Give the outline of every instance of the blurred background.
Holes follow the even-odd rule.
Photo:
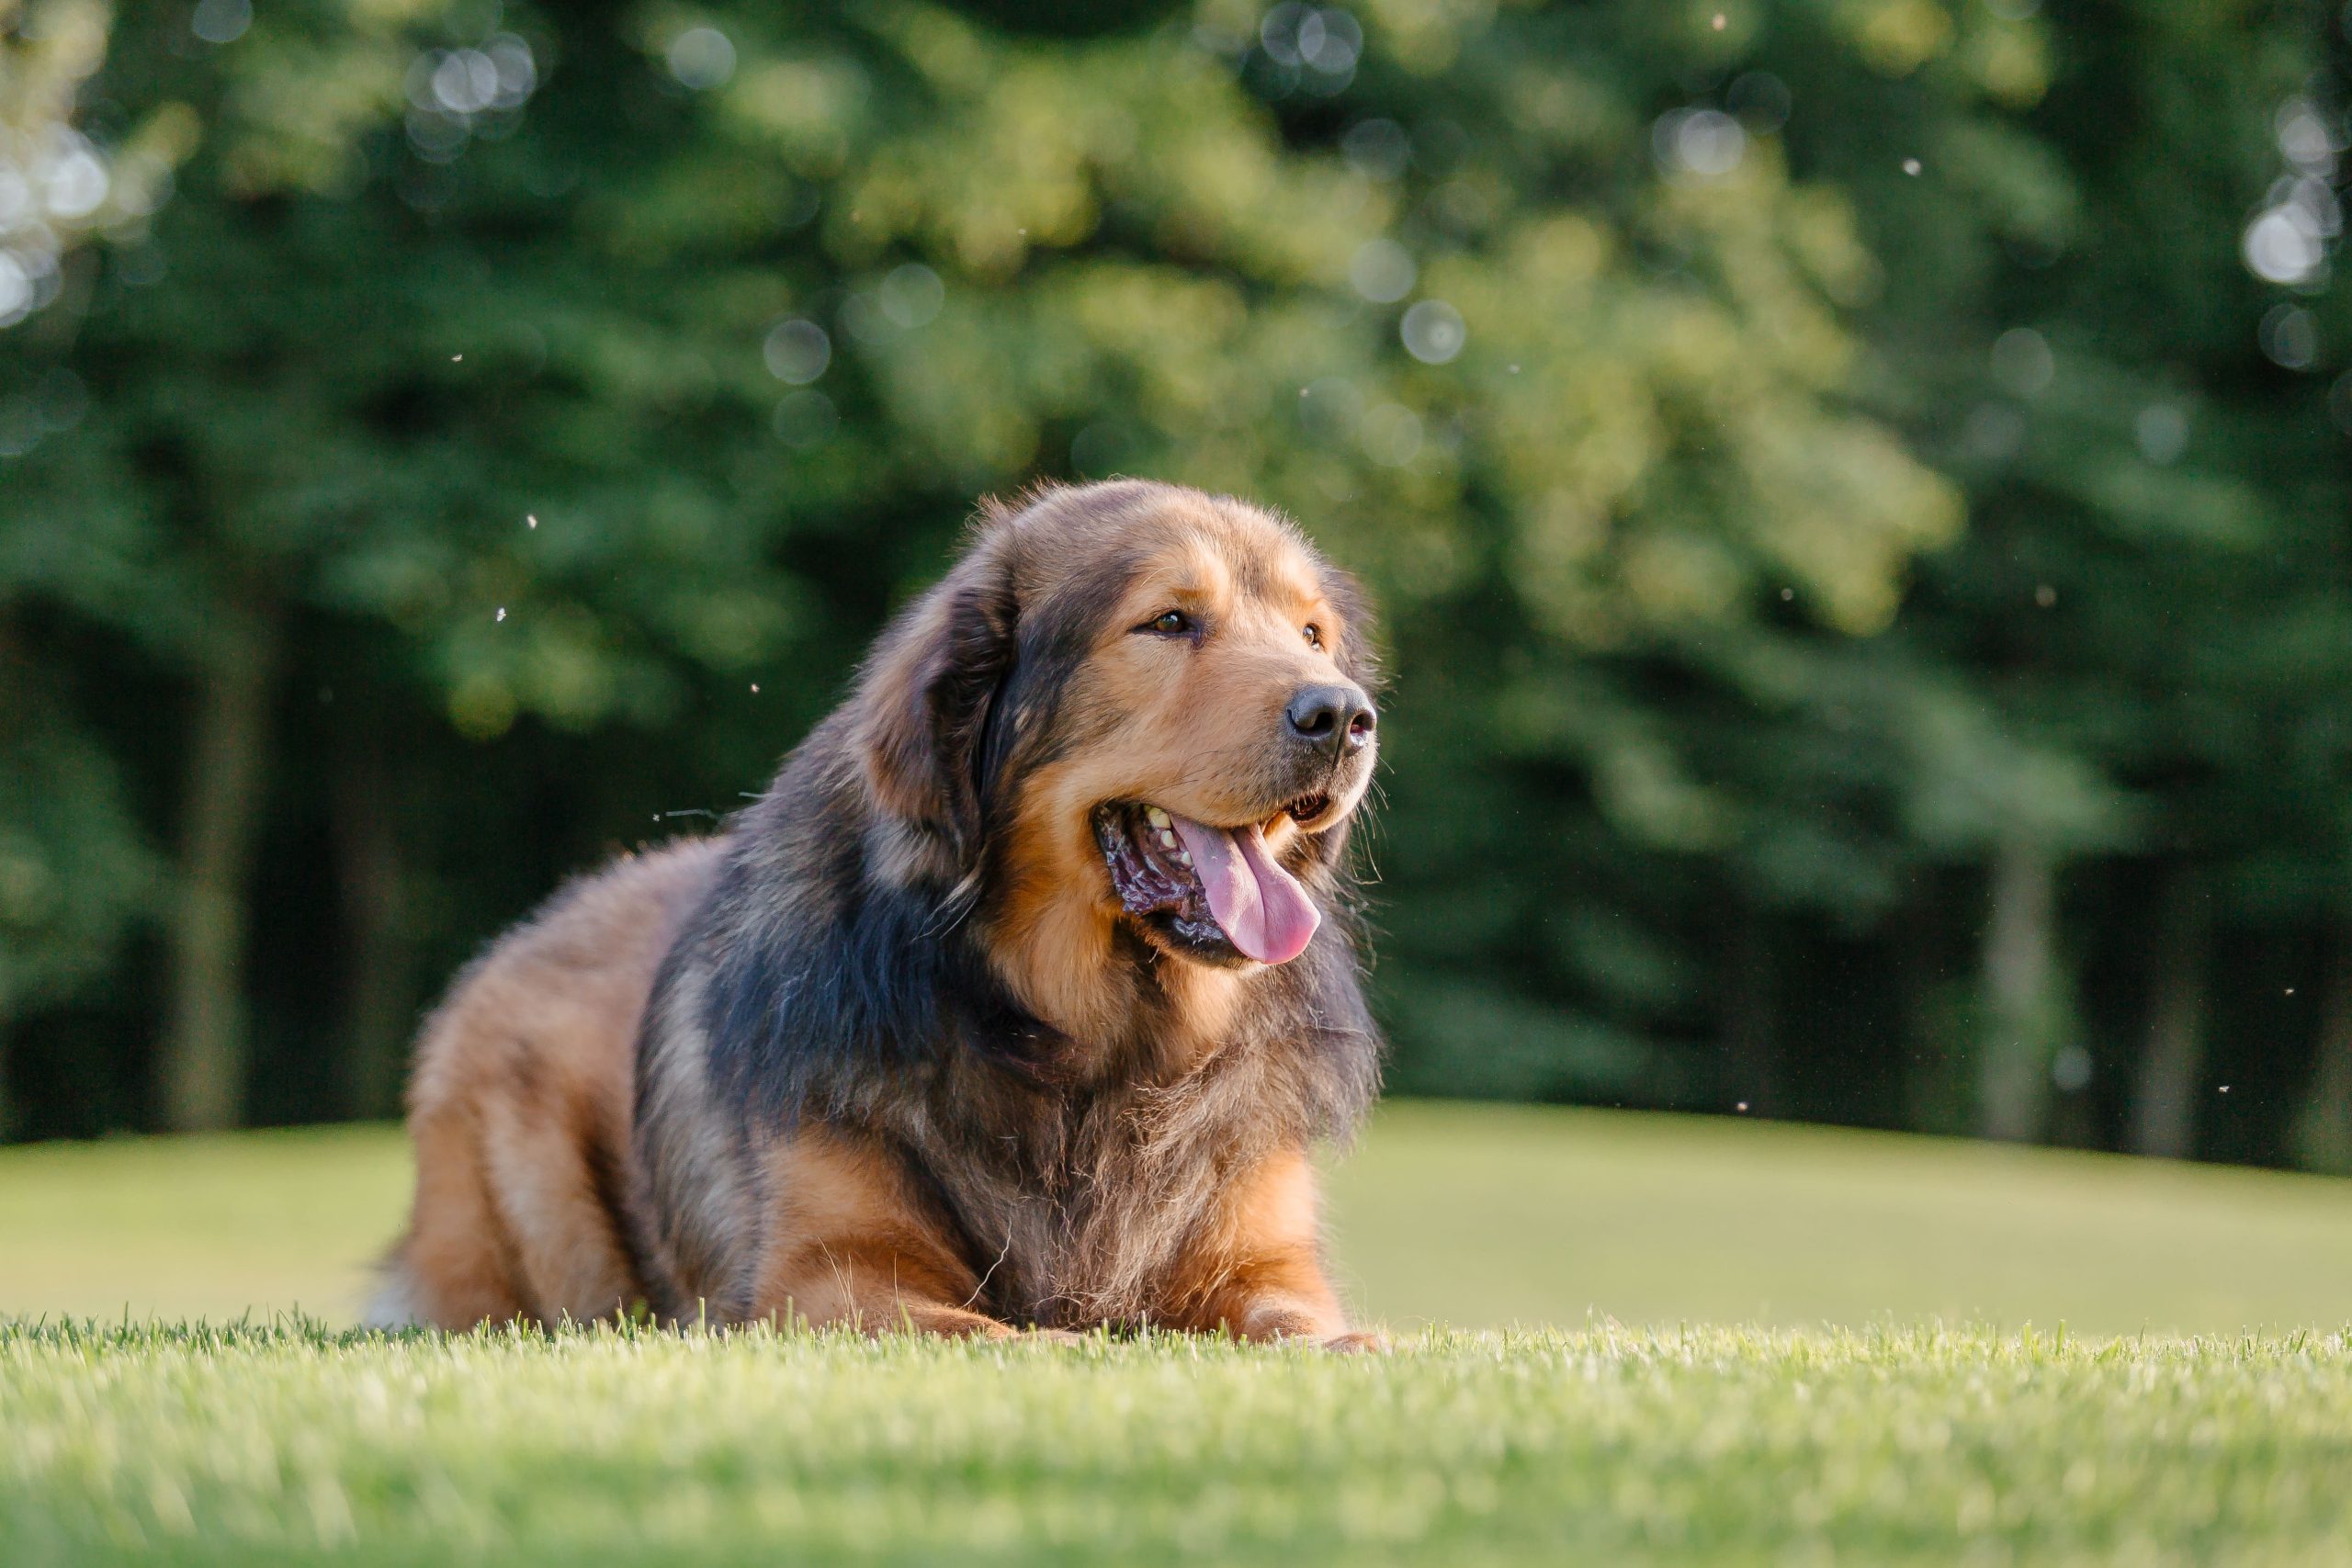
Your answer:
[[[884,615],[940,570],[976,496],[1044,479],[1147,474],[1272,501],[1373,584],[1396,677],[1374,864],[1380,998],[1398,1092],[1714,1111],[2338,1171],[2352,1168],[2352,315],[2334,288],[2352,17],[2317,0],[1402,0],[801,5],[619,0],[0,0],[0,1132],[17,1141],[390,1116],[414,1020],[468,953],[570,874],[628,845],[712,829],[831,703]]]

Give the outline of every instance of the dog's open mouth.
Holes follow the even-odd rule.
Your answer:
[[[1213,828],[1152,806],[1122,802],[1097,808],[1093,826],[1117,895],[1130,915],[1156,921],[1188,946],[1211,951],[1228,949],[1269,964],[1288,962],[1304,951],[1320,922],[1320,914],[1300,881],[1276,863],[1264,843],[1264,824]],[[1328,796],[1313,795],[1291,802],[1283,812],[1304,823],[1328,810]]]

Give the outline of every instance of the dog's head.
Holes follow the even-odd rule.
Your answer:
[[[1248,503],[1167,485],[1123,481],[1041,491],[1018,507],[987,507],[963,559],[885,636],[859,689],[856,728],[876,801],[900,838],[892,852],[903,876],[942,877],[975,895],[1000,941],[1098,948],[1122,926],[1172,959],[1226,969],[1288,962],[1308,946],[1328,900],[1348,824],[1365,795],[1376,755],[1375,674],[1362,595],[1288,525]]]

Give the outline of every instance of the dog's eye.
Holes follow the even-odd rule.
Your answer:
[[[1193,622],[1180,611],[1170,610],[1162,613],[1151,621],[1145,629],[1164,636],[1177,636],[1188,634],[1193,629]]]
[[[1318,626],[1313,624],[1308,624],[1303,627],[1304,637],[1308,646],[1320,649],[1323,646],[1322,636]]]

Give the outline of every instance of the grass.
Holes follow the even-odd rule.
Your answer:
[[[301,1329],[0,1331],[0,1535],[13,1568],[122,1560],[186,1564],[756,1562],[1111,1563],[2342,1563],[2352,1525],[2352,1342],[2343,1337],[2139,1343],[1927,1330],[1774,1334],[1732,1329],[1639,1332],[1603,1328],[1510,1337],[1430,1336],[1384,1359],[1159,1341],[1001,1348],[785,1337],[514,1336],[375,1340]]]
[[[1386,1321],[1480,1326],[1583,1322],[1594,1312],[1634,1325],[1726,1320],[1787,1327],[1945,1318],[2114,1335],[2339,1327],[2352,1322],[2352,1181],[1964,1142],[1724,1120],[1489,1107],[1419,1105],[1396,1107],[1368,1134],[1360,1156],[1338,1168],[1333,1194],[1340,1261],[1359,1301]]]
[[[1784,1327],[1941,1319],[2116,1334],[2334,1328],[2352,1320],[2352,1182],[1716,1119],[1408,1103],[1388,1108],[1330,1182],[1340,1273],[1360,1308],[1396,1327],[1585,1324],[1595,1313],[1631,1325],[1713,1321]],[[394,1129],[361,1128],[0,1149],[0,1314],[214,1320],[297,1307],[329,1323],[349,1323],[364,1295],[368,1265],[400,1226],[408,1196],[407,1148]]]
[[[1062,1348],[623,1332],[370,1337],[288,1318],[219,1328],[123,1321],[301,1303],[345,1311],[404,1201],[404,1152],[382,1129],[0,1151],[0,1312],[49,1316],[0,1326],[0,1563],[616,1563],[705,1562],[1128,1563],[2338,1564],[2352,1548],[2352,1186],[2304,1179],[1675,1118],[1415,1106],[1391,1109],[1333,1180],[1337,1231],[1350,1288],[1403,1342],[1385,1359],[1148,1337]],[[62,1324],[64,1312],[97,1312],[114,1326]]]

